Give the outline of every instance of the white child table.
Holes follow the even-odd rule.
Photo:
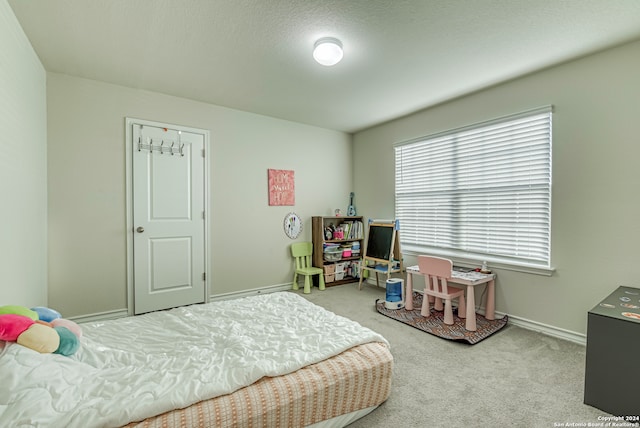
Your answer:
[[[467,289],[466,294],[466,321],[465,328],[470,331],[476,331],[475,295],[474,288],[476,285],[487,284],[487,289],[485,305],[485,318],[488,320],[495,320],[495,274],[484,274],[476,271],[466,272],[461,272],[454,269],[448,282],[457,284],[466,285]],[[412,297],[413,293],[412,275],[421,275],[418,267],[418,265],[406,267],[407,279],[405,299],[405,306],[406,310],[413,310],[413,301]]]

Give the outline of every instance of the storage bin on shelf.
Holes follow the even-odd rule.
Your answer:
[[[335,281],[335,274],[324,274],[324,277],[325,283],[330,283]]]
[[[360,243],[359,241],[355,241],[352,243],[351,252],[351,256],[353,257],[357,257],[360,255],[361,249]]]
[[[338,261],[342,259],[342,249],[339,247],[327,247],[324,251],[324,259],[327,261]]]
[[[335,280],[338,281],[344,279],[345,273],[344,271],[340,272],[336,272],[335,275]]]
[[[342,250],[342,257],[344,258],[348,258],[352,256],[352,243],[350,242],[348,243],[344,243],[340,245],[340,247]]]
[[[324,274],[334,274],[335,272],[335,264],[329,264],[323,266],[324,270]]]

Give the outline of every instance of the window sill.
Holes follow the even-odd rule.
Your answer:
[[[457,251],[415,246],[402,246],[402,253],[405,255],[416,256],[426,254],[451,259],[455,265],[464,267],[475,268],[480,267],[483,261],[486,261],[491,269],[506,270],[530,274],[546,276],[552,276],[556,268],[540,265],[514,262],[510,260],[497,257],[478,255]]]

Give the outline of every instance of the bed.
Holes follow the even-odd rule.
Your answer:
[[[196,305],[115,320],[84,324],[80,350],[71,357],[39,353],[15,343],[0,342],[0,420],[4,426],[69,427],[250,427],[344,426],[372,411],[388,398],[392,378],[393,360],[387,341],[381,336],[355,322],[328,311],[291,292],[277,292],[232,300]]]

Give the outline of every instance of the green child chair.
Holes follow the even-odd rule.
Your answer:
[[[314,275],[319,275],[319,290],[325,290],[324,273],[322,268],[313,267],[312,265],[311,258],[313,250],[312,242],[300,242],[291,244],[291,252],[295,262],[295,267],[292,290],[298,290],[298,275],[305,275],[304,289],[304,293],[307,294],[311,292],[311,277]]]

